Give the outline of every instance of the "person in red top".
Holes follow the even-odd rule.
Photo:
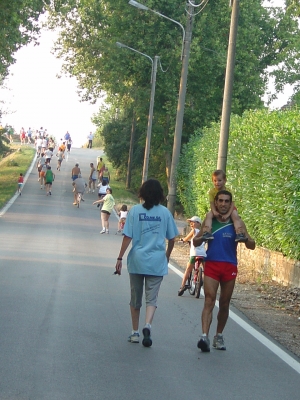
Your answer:
[[[24,128],[22,126],[20,133],[20,139],[21,145],[24,144],[25,146],[25,140],[26,136]]]
[[[23,185],[24,180],[23,175],[21,172],[20,175],[18,179],[18,192],[21,197],[21,193]]]

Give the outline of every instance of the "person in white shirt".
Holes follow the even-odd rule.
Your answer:
[[[93,135],[91,131],[90,133],[87,137],[87,138],[89,142],[88,141],[88,145],[87,147],[91,149],[92,147],[92,143],[94,135]]]

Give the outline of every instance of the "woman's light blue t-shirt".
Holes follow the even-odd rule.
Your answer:
[[[179,233],[172,215],[167,208],[161,205],[155,206],[149,210],[145,209],[141,204],[135,206],[129,211],[124,228],[123,234],[132,238],[132,247],[128,255],[127,262],[128,273],[161,276],[167,275],[168,271],[168,264],[166,256],[166,239],[174,239]]]

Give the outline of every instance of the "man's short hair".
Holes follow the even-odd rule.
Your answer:
[[[232,193],[226,190],[222,190],[218,191],[215,197],[215,201],[217,201],[220,195],[228,195],[230,198],[230,204],[232,201]]]

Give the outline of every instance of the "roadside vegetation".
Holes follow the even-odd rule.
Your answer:
[[[13,144],[9,147],[10,150],[9,155],[0,159],[0,209],[4,206],[16,192],[17,188],[17,181],[21,172],[25,175],[35,155],[35,149],[29,146],[23,146],[21,147],[19,143]]]
[[[239,212],[251,233],[255,237],[257,244],[272,250],[282,252],[285,256],[300,260],[300,244],[299,240],[300,230],[300,152],[300,113],[296,106],[293,110],[270,112],[266,110],[248,111],[241,117],[236,115],[232,116],[228,149],[227,168],[227,184],[233,189],[235,202]],[[208,209],[207,192],[212,187],[211,173],[216,169],[220,128],[220,123],[215,123],[209,128],[197,131],[183,149],[178,170],[178,191],[180,201],[188,215],[197,215],[204,217]]]

